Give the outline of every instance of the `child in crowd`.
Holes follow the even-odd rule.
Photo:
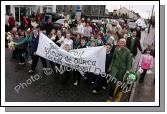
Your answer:
[[[74,70],[75,81],[74,85],[76,86],[80,84],[81,75],[79,71],[77,69],[75,72]],[[80,42],[80,46],[79,44],[78,49],[85,48],[86,48],[86,39],[88,38],[84,37],[83,37]]]
[[[145,75],[146,75],[147,70],[151,69],[153,66],[153,56],[151,54],[151,49],[150,48],[146,48],[144,51],[144,55],[143,53],[142,55],[139,62],[139,68],[140,66],[143,70],[143,74],[142,72],[139,80],[140,83],[143,83]]]
[[[106,77],[102,77],[101,75],[98,75],[95,82],[94,89],[93,88],[92,93],[96,94],[97,92],[100,88],[105,89],[106,89],[107,85],[107,82]],[[108,72],[110,64],[111,64],[112,58],[112,52],[111,54],[112,45],[108,44],[106,46],[106,59],[105,68],[105,72],[106,74],[110,73]]]
[[[73,41],[70,37],[70,33],[68,31],[66,34],[66,37],[61,45],[61,48],[63,48],[65,44],[69,44],[71,50],[73,47]]]
[[[24,54],[25,56],[26,52],[28,57],[27,46],[28,48],[28,42],[25,42],[23,43],[22,44],[17,46],[18,50],[19,64],[22,64],[22,66],[25,62]],[[20,34],[20,36],[18,36],[19,38],[17,42],[22,42],[25,38],[24,31],[21,31]]]
[[[68,79],[69,79],[70,71],[65,70],[62,75],[62,80],[61,84],[63,85],[67,83]],[[68,52],[71,48],[70,44],[66,43],[65,45],[64,43],[63,49]]]
[[[93,37],[95,36],[91,36],[89,41],[87,43],[88,48],[89,47],[91,43],[91,41],[95,41],[96,45],[98,44],[98,40]]]
[[[86,77],[87,77],[89,82],[92,84],[94,84],[96,79],[97,75],[93,74],[95,73],[88,72],[87,74],[86,72]],[[96,47],[96,42],[95,41],[91,41],[90,43],[90,47]]]
[[[48,37],[54,42],[56,42],[56,33],[55,29],[52,29],[49,34]],[[54,62],[53,61],[49,61],[51,67],[54,67]]]
[[[62,34],[60,30],[57,30],[56,42],[55,43],[60,47],[64,40],[64,36]]]
[[[18,51],[18,47],[15,47],[12,53],[12,55],[14,59],[18,59],[18,54],[19,56]],[[16,43],[19,41],[19,37],[18,33],[15,33],[14,35],[13,42],[17,42]]]
[[[74,43],[73,48],[76,49],[78,49],[76,48],[80,45],[81,35],[78,33],[74,39],[73,41]]]

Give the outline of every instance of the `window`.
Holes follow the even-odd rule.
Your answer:
[[[43,6],[43,12],[46,13],[51,13],[52,11],[52,6],[50,5],[46,6]]]

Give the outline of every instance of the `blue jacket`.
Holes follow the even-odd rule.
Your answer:
[[[37,51],[38,44],[39,40],[39,35],[37,35],[36,39],[33,34],[32,39],[30,42],[30,43],[32,50],[32,54]]]

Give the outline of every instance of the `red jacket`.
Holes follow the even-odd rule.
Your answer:
[[[13,26],[14,28],[15,24],[15,21],[13,17],[9,17],[8,21],[9,25],[9,26]]]

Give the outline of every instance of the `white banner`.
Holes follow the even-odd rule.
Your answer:
[[[81,72],[87,72],[100,73],[105,72],[106,51],[106,49],[104,46],[94,47],[85,48],[79,49],[71,50],[68,52],[62,49],[55,44],[55,43],[42,33],[40,33],[39,37],[39,41],[37,50],[36,54],[42,57],[59,64],[70,67],[71,68],[77,69]]]

